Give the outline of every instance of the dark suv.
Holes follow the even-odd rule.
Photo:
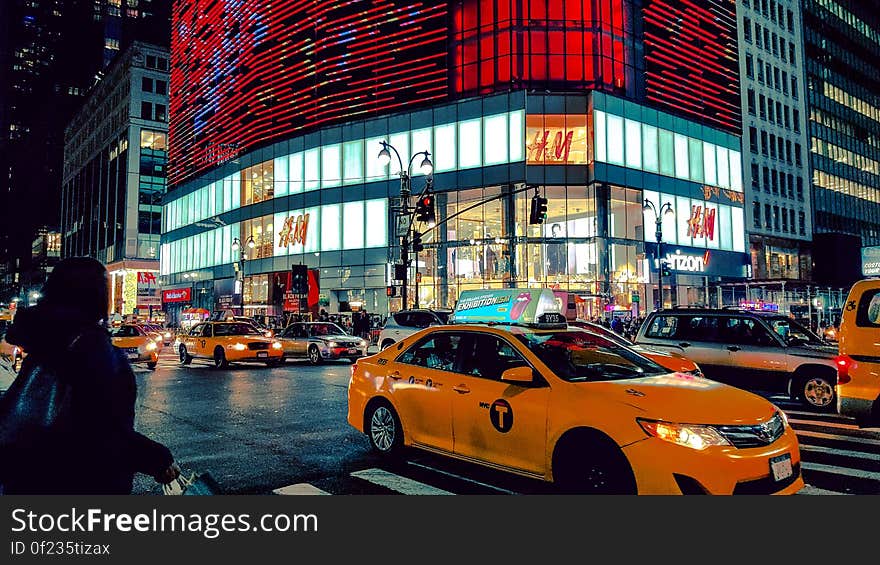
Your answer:
[[[438,309],[411,309],[397,312],[388,317],[384,327],[379,335],[378,341],[381,350],[413,334],[422,329],[435,325],[442,325],[447,323],[452,310]]]
[[[834,359],[838,352],[837,346],[827,342],[794,320],[779,314],[733,309],[702,309],[676,308],[651,313],[639,330],[634,343],[655,348],[680,352],[699,365],[707,378],[728,383],[746,389],[773,392],[784,392],[812,407],[827,410],[835,408],[836,367]]]

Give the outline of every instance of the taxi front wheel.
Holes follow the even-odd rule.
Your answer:
[[[192,357],[188,353],[184,345],[180,345],[179,349],[180,361],[181,365],[189,365],[192,361]]]
[[[215,368],[220,369],[224,369],[228,367],[229,363],[222,348],[216,347],[213,356]]]
[[[403,448],[403,433],[399,418],[393,408],[386,402],[376,402],[369,406],[366,412],[366,431],[373,450],[386,457],[394,457],[400,454]]]
[[[586,494],[638,494],[634,475],[627,459],[618,446],[609,439],[591,434],[577,434],[568,438],[564,438],[554,454],[553,461],[554,482],[558,489],[565,493]]]

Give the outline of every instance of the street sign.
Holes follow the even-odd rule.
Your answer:
[[[404,237],[408,234],[410,227],[410,217],[407,215],[400,215],[397,219],[397,229],[396,233],[397,237]]]
[[[631,302],[635,303],[639,303],[640,301],[640,296],[638,293],[634,292],[632,293],[631,294]]]

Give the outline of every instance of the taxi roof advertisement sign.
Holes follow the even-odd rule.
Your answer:
[[[498,289],[494,290],[471,290],[462,292],[456,305],[454,316],[455,323],[484,323],[491,322],[511,324],[534,324],[542,314],[553,312],[559,312],[558,305],[554,295],[549,289]]]

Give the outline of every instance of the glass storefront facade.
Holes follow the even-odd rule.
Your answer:
[[[683,290],[667,287],[667,304],[704,298],[704,285],[744,276],[746,262],[738,137],[605,95],[527,97],[522,92],[337,128],[263,149],[178,188],[165,199],[160,273],[167,285],[181,284],[184,275],[218,279],[233,278],[240,251],[233,250],[233,241],[254,243],[244,247],[243,311],[276,317],[284,310],[275,279],[298,263],[318,270],[323,303],[330,312],[357,302],[371,312],[384,313],[400,308],[401,298],[385,296],[400,253],[395,208],[400,192],[398,161],[383,167],[376,156],[384,140],[399,150],[405,166],[409,156],[424,150],[431,152],[437,225],[432,229],[417,223],[426,248],[410,266],[408,305],[451,308],[463,290],[510,287],[546,287],[576,295],[582,316],[599,316],[615,310],[643,314],[655,303],[654,220],[643,208],[644,201],[672,202],[676,215],[663,227],[664,241],[684,253],[712,250],[719,262],[732,260],[734,268],[703,276],[684,270],[670,282]],[[530,200],[536,192],[548,199],[548,216],[542,225],[529,224]],[[414,195],[426,186],[420,172],[411,178]]]

